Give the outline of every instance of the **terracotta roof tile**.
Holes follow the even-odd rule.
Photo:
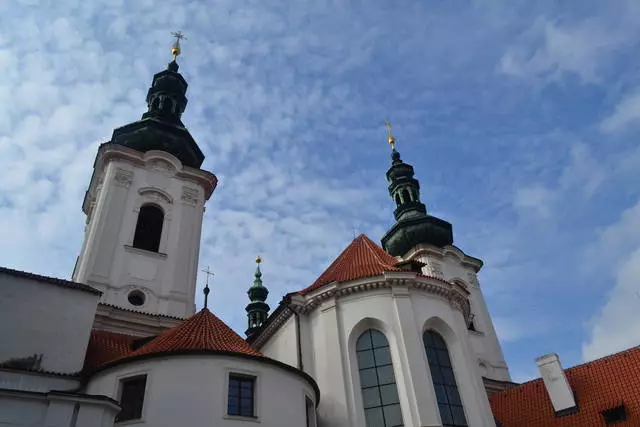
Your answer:
[[[165,332],[138,349],[126,355],[126,358],[157,353],[165,353],[187,351],[224,351],[259,356],[263,355],[253,348],[241,337],[217,317],[205,308],[181,324]]]
[[[92,330],[85,358],[84,370],[89,371],[101,365],[120,358],[131,352],[133,344],[139,337],[104,331]]]
[[[395,266],[398,261],[371,240],[366,235],[362,234],[349,244],[335,260],[318,278],[314,283],[300,292],[302,294],[308,293],[332,282],[343,282],[366,277],[372,277],[381,275],[387,271],[401,271],[401,269]]]
[[[107,364],[139,356],[155,354],[164,354],[174,352],[203,351],[222,351],[264,357],[261,353],[251,347],[247,342],[207,309],[204,309],[179,325],[150,340],[135,350],[134,343],[145,338],[103,331],[92,331],[85,359],[84,371],[88,372]]]
[[[605,425],[601,411],[613,408],[624,402],[628,418],[614,425],[619,426],[640,426],[640,348],[636,347],[631,349],[565,370],[567,378],[576,395],[579,411],[573,414],[556,417],[542,379],[534,380],[491,396],[490,401],[494,417],[500,422],[502,427],[592,427]]]

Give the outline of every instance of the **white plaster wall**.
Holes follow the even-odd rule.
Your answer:
[[[274,335],[270,341],[261,348],[261,352],[265,355],[269,357],[295,367],[298,368],[298,356],[295,315],[292,315],[280,328]]]
[[[110,149],[121,150],[130,157],[120,159],[112,156],[102,162],[99,153],[88,196],[91,201],[84,242],[74,275],[74,280],[95,285],[104,291],[102,302],[130,309],[181,317],[190,317],[195,311],[195,292],[198,258],[206,189],[203,183],[185,177],[183,167],[179,160],[170,154],[158,151],[150,151],[144,154],[121,148]],[[148,203],[154,204],[163,209],[165,215],[159,253],[131,248],[140,207]],[[146,297],[144,305],[137,307],[130,304],[126,298],[132,289],[142,290]],[[190,169],[190,173],[205,176],[206,172]]]
[[[511,379],[501,346],[494,327],[493,322],[477,277],[476,271],[471,262],[464,262],[469,258],[456,248],[448,247],[443,250],[435,248],[425,251],[420,251],[418,255],[409,257],[414,258],[426,264],[423,270],[425,274],[432,275],[450,281],[457,281],[463,284],[470,293],[469,299],[474,317],[474,324],[478,333],[468,332],[478,368],[478,372],[492,379],[502,381],[510,381]],[[484,367],[480,366],[481,362]]]
[[[449,344],[461,396],[463,400],[469,425],[476,427],[494,427],[494,422],[482,381],[478,371],[462,313],[445,300],[421,290],[394,286],[390,288],[370,290],[327,300],[306,315],[312,337],[311,347],[303,341],[303,353],[312,352],[311,367],[304,366],[306,371],[313,371],[323,395],[318,410],[320,426],[343,427],[350,426],[365,427],[355,347],[355,342],[362,332],[370,328],[381,330],[389,341],[405,426],[441,426],[439,412],[421,335],[427,326],[437,329]],[[341,284],[345,287],[358,282]],[[364,283],[370,279],[357,281]]]
[[[0,392],[0,425],[8,427],[20,427],[24,426],[35,427],[112,427],[115,416],[120,409],[112,403],[99,400],[72,396],[61,396],[32,393],[22,393]]]
[[[120,379],[135,375],[147,374],[147,381],[142,419],[138,422],[130,421],[127,425],[162,427],[173,427],[183,425],[187,419],[190,427],[255,426],[257,421],[264,426],[306,427],[305,395],[315,401],[316,397],[312,386],[302,377],[271,364],[240,358],[212,355],[192,355],[152,359],[122,365],[98,374],[91,379],[88,385],[88,393],[107,395],[117,400]],[[226,415],[227,406],[228,376],[230,372],[256,376],[256,405],[257,419],[230,417]]]
[[[9,359],[29,357],[35,354],[43,354],[41,369],[61,373],[75,373],[82,369],[84,359],[99,295],[75,289],[71,289],[33,279],[17,277],[0,272],[0,363]]]

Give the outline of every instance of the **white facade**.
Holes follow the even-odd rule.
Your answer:
[[[261,425],[268,426],[306,427],[306,398],[310,398],[315,407],[317,400],[313,385],[300,374],[270,363],[247,358],[210,354],[206,355],[175,355],[125,363],[108,369],[92,377],[87,388],[88,393],[108,396],[118,400],[121,379],[147,374],[147,379],[141,420],[127,420],[126,425],[162,427],[173,427],[187,424],[191,427],[236,427]],[[239,374],[255,377],[255,418],[227,416],[228,374]]]
[[[478,280],[477,275],[482,266],[482,262],[478,259],[466,255],[456,247],[450,246],[441,249],[430,245],[418,245],[404,258],[419,261],[425,264],[423,268],[423,273],[430,276],[438,277],[447,281],[461,284],[469,293],[472,318],[476,331],[469,331],[468,334],[475,359],[474,363],[483,377],[499,381],[511,381],[507,365],[483,294]]]
[[[99,297],[99,293],[57,285],[33,278],[23,277],[0,272],[0,365],[12,359],[23,359],[36,356],[40,361],[36,364],[38,370],[67,374],[74,374],[81,371]]]
[[[214,175],[205,171],[184,166],[173,155],[160,151],[139,152],[116,144],[104,144],[98,153],[90,186],[82,208],[88,217],[84,241],[73,276],[75,281],[92,285],[104,292],[101,302],[133,310],[186,318],[196,312],[194,303],[202,221],[205,203],[212,194],[217,181]],[[155,252],[132,247],[140,208],[148,204],[160,208],[164,214],[159,250]],[[135,290],[143,294],[143,305],[133,305],[127,297]]]
[[[302,297],[297,295],[291,302],[292,309],[300,313],[299,317],[292,315],[280,323],[274,322],[275,332],[264,342],[256,342],[265,355],[302,368],[316,379],[323,395],[318,410],[320,425],[336,427],[348,426],[365,427],[365,422],[355,344],[360,335],[368,329],[379,330],[385,335],[389,343],[404,422],[405,426],[442,426],[422,336],[426,330],[434,330],[442,336],[448,347],[467,420],[470,426],[491,427],[495,426],[466,321],[469,315],[468,292],[461,286],[430,278],[417,277],[415,273],[388,273],[384,276],[330,284]]]

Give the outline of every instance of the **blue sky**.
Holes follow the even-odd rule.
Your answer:
[[[429,212],[453,223],[456,246],[486,262],[480,277],[513,376],[518,381],[537,375],[533,358],[548,352],[559,352],[565,367],[640,344],[640,192],[637,182],[640,160],[640,4],[632,0],[609,2],[406,0],[398,2],[368,1],[150,1],[26,1],[0,3],[0,71],[0,169],[0,265],[69,278],[81,243],[84,223],[81,206],[99,141],[107,140],[115,127],[137,119],[145,111],[144,98],[152,76],[169,62],[170,30],[186,32],[180,69],[189,83],[189,104],[183,119],[207,156],[203,167],[217,174],[221,183],[207,206],[200,262],[216,272],[211,298],[213,309],[238,332],[245,328],[246,289],[252,281],[255,254],[263,255],[263,279],[271,291],[269,302],[274,308],[284,293],[308,286],[352,239],[354,227],[377,241],[392,223],[393,204],[387,195],[384,175],[390,160],[382,122],[392,120],[402,158],[414,165]]]

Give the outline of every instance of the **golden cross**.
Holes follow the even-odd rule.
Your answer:
[[[176,41],[173,43],[171,51],[173,56],[174,61],[176,60],[177,56],[181,54],[180,40],[186,39],[185,35],[180,31],[176,32],[172,32],[171,35],[176,38]]]
[[[392,150],[395,150],[395,139],[392,134],[392,127],[391,123],[387,120],[386,122],[385,120],[385,125],[387,129],[387,131],[388,141],[392,148]]]

